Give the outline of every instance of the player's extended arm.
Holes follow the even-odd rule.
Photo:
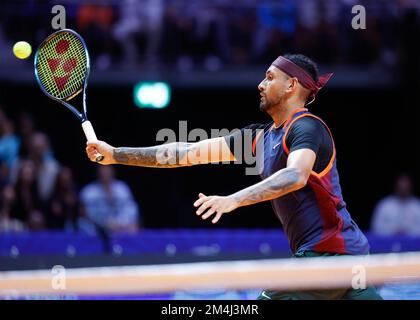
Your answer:
[[[263,201],[270,200],[277,198],[294,191],[300,189],[305,186],[309,177],[317,155],[311,149],[301,149],[290,153],[288,158],[287,167],[275,173],[266,179],[254,185],[240,191],[232,195],[238,203],[238,207],[249,205]]]
[[[287,167],[278,171],[269,177],[260,182],[226,197],[214,196],[207,196],[200,194],[198,199],[194,204],[195,207],[199,207],[197,211],[197,215],[202,215],[202,219],[206,219],[212,215],[216,214],[212,221],[214,224],[218,221],[223,213],[227,213],[239,207],[250,205],[260,202],[270,200],[277,198],[304,187],[306,184],[316,159],[316,155],[311,149],[302,149],[291,152],[288,156]]]
[[[123,147],[116,148],[102,141],[87,142],[86,152],[91,161],[95,161],[95,157],[98,152],[104,155],[104,159],[99,163],[104,164],[118,164],[147,167],[170,168],[210,163],[229,161],[234,161],[235,159],[230,150],[224,138],[220,137],[201,141],[196,143],[192,143],[176,142],[150,147],[133,148]]]

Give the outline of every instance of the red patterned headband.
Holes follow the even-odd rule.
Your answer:
[[[326,84],[333,74],[333,73],[324,74],[318,78],[318,82],[315,82],[311,76],[307,72],[297,65],[291,61],[286,58],[280,56],[271,64],[273,65],[287,74],[292,77],[296,77],[303,86],[308,89],[313,91],[309,97],[311,101],[308,104],[312,102],[320,89]]]

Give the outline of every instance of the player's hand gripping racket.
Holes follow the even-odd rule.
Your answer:
[[[63,29],[54,33],[42,42],[35,55],[34,66],[36,79],[42,90],[46,95],[64,105],[80,120],[84,132],[88,141],[96,141],[97,139],[91,123],[87,117],[86,95],[87,81],[89,76],[90,64],[88,51],[85,43],[81,36],[74,31],[69,29]],[[67,102],[78,95],[83,90],[83,110],[81,113],[74,107]],[[98,154],[95,160],[98,162],[102,161],[104,157]]]

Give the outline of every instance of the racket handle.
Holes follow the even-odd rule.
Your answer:
[[[92,125],[90,121],[85,121],[82,123],[82,127],[84,132],[87,139],[87,141],[96,141],[98,140],[96,136],[95,132]],[[95,159],[96,162],[99,162],[103,160],[104,158],[104,156],[99,153],[98,154]]]

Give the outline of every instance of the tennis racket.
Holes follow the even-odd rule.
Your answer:
[[[59,102],[70,110],[80,121],[84,132],[88,141],[96,141],[97,138],[91,123],[88,119],[87,115],[86,94],[87,84],[90,68],[90,61],[88,51],[85,43],[81,36],[73,30],[67,29],[63,29],[54,33],[42,42],[36,52],[34,61],[35,77],[42,91],[49,97],[54,100]],[[68,103],[68,102],[82,92],[83,109],[81,113],[73,106]],[[95,160],[98,162],[102,161],[104,157],[98,154]]]

